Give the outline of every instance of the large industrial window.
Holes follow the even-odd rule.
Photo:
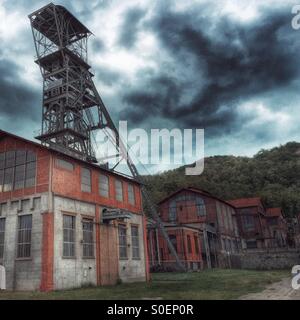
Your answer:
[[[72,171],[74,170],[74,166],[73,163],[70,162],[63,159],[61,159],[57,158],[55,162],[56,162],[56,166],[63,169],[67,170]]]
[[[120,224],[118,227],[119,241],[119,258],[122,259],[127,259],[127,230],[126,226]]]
[[[17,257],[20,258],[29,258],[31,255],[31,242],[32,222],[32,215],[24,215],[18,217],[18,240]]]
[[[187,243],[188,253],[191,254],[192,252],[192,248],[191,239],[190,235],[187,235]]]
[[[94,257],[94,250],[93,231],[93,221],[91,220],[85,219],[82,221],[83,235],[83,257],[86,258],[90,258]]]
[[[91,171],[89,169],[85,168],[81,168],[81,190],[84,192],[91,192]]]
[[[63,257],[75,257],[75,216],[67,215],[63,215]]]
[[[0,218],[0,259],[2,259],[4,254],[4,247],[5,231],[5,218]]]
[[[8,191],[21,189],[25,187],[31,187],[35,185],[36,171],[36,157],[35,153],[31,151],[21,150],[17,150],[15,151],[11,151],[0,153],[0,192],[4,191]]]
[[[121,181],[117,179],[115,181],[116,198],[116,200],[121,201],[123,201],[123,190],[122,181]]]
[[[108,198],[109,196],[109,177],[107,175],[101,174],[99,176],[99,192],[101,196]]]
[[[135,200],[134,187],[131,183],[128,183],[128,199],[129,203],[133,205],[135,204]]]
[[[132,258],[135,259],[139,259],[140,257],[139,239],[139,231],[138,226],[131,226],[131,231],[132,249]]]

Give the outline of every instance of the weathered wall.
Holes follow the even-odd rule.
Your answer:
[[[286,269],[291,269],[295,265],[300,265],[300,251],[294,250],[293,251],[289,250],[290,251],[265,252],[261,251],[247,252],[236,255],[232,255],[231,260],[231,268],[253,269],[262,270],[283,269],[288,268]]]
[[[138,214],[132,214],[132,218],[127,222],[127,243],[129,244],[128,253],[128,259],[124,260],[119,260],[119,277],[123,282],[144,281],[146,280],[145,256],[144,241],[143,216]],[[130,224],[139,225],[139,237],[140,255],[140,259],[137,260],[132,258],[131,241],[131,231]]]
[[[96,258],[83,259],[82,255],[82,246],[81,242],[82,238],[82,215],[95,218],[95,205],[83,202],[57,196],[55,196],[54,199],[54,289],[61,289],[74,288],[86,285],[97,285],[96,268]],[[74,215],[76,217],[75,258],[63,258],[63,213]],[[94,245],[94,250],[97,248]],[[95,252],[93,257],[96,257]]]
[[[36,194],[34,198],[24,198],[22,200],[15,200],[6,202],[6,209],[1,212],[1,217],[5,217],[6,221],[5,232],[5,237],[4,256],[2,262],[6,270],[6,274],[7,290],[39,290],[41,281],[41,267],[42,263],[41,258],[42,232],[42,212],[47,211],[47,194]],[[18,215],[32,214],[31,257],[21,259],[17,258],[17,233]]]

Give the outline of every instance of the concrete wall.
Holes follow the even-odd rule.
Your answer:
[[[82,238],[82,223],[81,223],[83,215],[88,217],[95,218],[95,205],[61,197],[55,196],[54,199],[54,289],[61,289],[74,288],[87,285],[97,285],[96,264],[96,254],[94,253],[94,258],[84,259],[82,252],[82,246],[81,242]],[[75,215],[76,226],[75,247],[75,258],[64,258],[63,255],[63,213]],[[95,253],[96,245],[94,245],[94,251]]]
[[[4,255],[2,263],[6,269],[6,284],[8,290],[37,290],[40,288],[41,274],[41,267],[42,225],[42,213],[47,210],[47,204],[48,194],[38,194],[33,197],[24,198],[6,202],[6,205],[2,207],[1,217],[5,217],[6,221],[5,230],[5,238]],[[30,258],[17,259],[18,215],[32,214],[31,254]]]
[[[247,251],[247,252],[236,255],[232,255],[230,262],[232,268],[253,269],[261,270],[284,269],[291,269],[295,265],[300,265],[300,250],[278,251],[271,252],[257,251],[256,250],[252,252]]]
[[[146,280],[145,260],[144,239],[144,232],[142,218],[143,220],[143,215],[132,214],[132,218],[127,222],[127,233],[128,255],[128,259],[124,260],[119,260],[119,277],[123,282],[144,281]],[[131,241],[131,224],[139,225],[139,237],[140,255],[140,259],[136,260],[132,258]]]

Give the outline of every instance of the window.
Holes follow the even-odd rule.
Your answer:
[[[128,183],[128,199],[129,203],[133,205],[135,204],[135,200],[134,187],[131,183]]]
[[[13,175],[13,168],[6,168],[4,171],[4,181],[3,190],[4,192],[9,191],[13,190],[12,189]]]
[[[109,198],[109,177],[107,175],[101,174],[99,176],[99,192],[101,196]]]
[[[191,254],[192,252],[192,248],[191,239],[190,235],[187,235],[187,243],[188,253]]]
[[[131,231],[132,249],[132,258],[135,259],[139,259],[140,257],[139,239],[139,233],[138,226],[131,226]]]
[[[257,244],[256,240],[248,240],[250,241],[246,241],[247,250],[248,249],[253,249],[257,248]]]
[[[93,222],[92,220],[84,219],[82,223],[83,235],[83,257],[85,258],[89,258],[94,257],[94,251],[93,232]]]
[[[118,227],[119,241],[119,258],[122,259],[127,259],[127,230],[126,226],[123,225],[119,225]]]
[[[24,188],[25,180],[25,164],[21,165],[16,166],[15,170],[14,185],[14,189],[16,190]]]
[[[177,253],[177,240],[176,235],[169,235],[169,238],[171,242],[172,243],[175,250]],[[171,252],[168,246],[169,252],[170,255],[171,253]]]
[[[197,196],[196,195],[195,202],[196,202],[197,214],[199,216],[205,216],[206,214],[206,209],[204,201],[201,197]]]
[[[172,221],[176,221],[177,217],[177,205],[175,200],[171,200],[173,201],[170,201],[169,206],[169,221],[174,222]]]
[[[18,240],[17,257],[20,258],[29,258],[31,255],[31,241],[32,221],[32,215],[24,215],[18,217]]]
[[[35,185],[36,169],[36,157],[35,153],[31,151],[21,150],[15,151],[8,151],[0,154],[0,192],[4,191],[8,191],[21,189],[25,187],[31,187]]]
[[[63,215],[63,257],[75,257],[75,217],[73,216],[67,215]]]
[[[195,248],[196,254],[199,254],[199,245],[198,238],[199,237],[195,236],[194,237]]]
[[[62,159],[56,159],[56,165],[57,167],[71,171],[75,170],[74,169],[74,167],[73,163],[70,162]]]
[[[81,168],[81,190],[84,192],[91,192],[91,173],[89,169],[85,168]]]
[[[116,179],[115,182],[116,196],[116,200],[121,201],[123,201],[123,188],[122,183],[121,181]]]
[[[5,218],[0,218],[0,259],[2,259],[4,254],[4,247],[5,231]]]
[[[242,217],[244,230],[249,231],[250,231],[255,229],[254,221],[254,217],[251,215],[246,215]]]

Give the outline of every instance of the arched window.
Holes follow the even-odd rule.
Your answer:
[[[12,150],[6,152],[0,153],[0,192],[3,192],[25,188],[34,186],[36,177],[36,154],[29,150]]]

